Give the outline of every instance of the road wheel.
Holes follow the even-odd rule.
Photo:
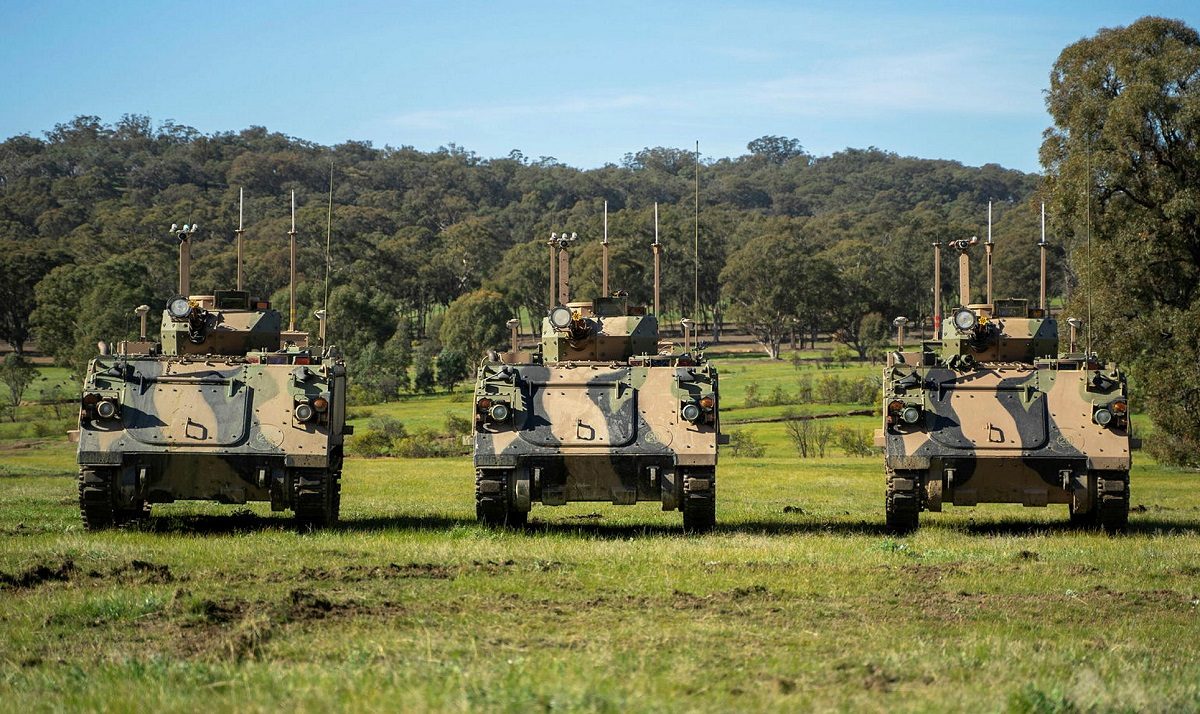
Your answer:
[[[716,515],[715,511],[716,493],[715,473],[683,473],[683,497],[682,501],[683,525],[685,533],[705,533],[714,529],[716,522]]]
[[[513,472],[505,470],[479,469],[476,476],[476,514],[480,523],[489,527],[503,527],[520,528],[526,526],[529,512],[516,509],[513,504],[512,487]]]
[[[921,508],[920,495],[922,491],[923,471],[896,471],[888,470],[887,475],[887,487],[885,501],[885,513],[887,530],[895,534],[904,534],[914,532],[919,527],[919,515]]]

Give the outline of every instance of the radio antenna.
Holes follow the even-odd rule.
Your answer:
[[[695,146],[695,170],[694,235],[694,293],[693,318],[698,320],[700,316],[699,301],[699,204],[699,189],[700,161],[699,144],[697,139]]]
[[[291,190],[291,228],[289,235],[290,270],[289,275],[289,332],[294,332],[296,328],[296,306],[297,298],[296,285],[297,275],[296,271],[297,265],[297,252],[295,214],[295,191]]]
[[[654,316],[658,317],[660,310],[660,267],[661,245],[659,238],[659,227],[658,204],[656,201],[654,207],[654,242],[652,246],[654,266],[653,307]]]
[[[988,305],[993,305],[992,261],[992,257],[994,245],[992,234],[992,201],[989,199],[988,208],[988,215],[987,238],[985,243],[986,265],[986,301]]]
[[[1048,317],[1047,308],[1047,246],[1045,224],[1045,204],[1043,200],[1041,204],[1041,216],[1040,220],[1041,228],[1041,239],[1038,245],[1040,252],[1040,290],[1039,307],[1043,310],[1043,315]]]
[[[608,227],[608,203],[606,199],[604,202],[603,221],[602,259],[602,286],[601,297],[607,297],[610,295],[609,290],[609,250]]]
[[[239,291],[243,290],[243,250],[242,237],[244,225],[244,187],[239,187],[239,224],[238,228],[235,232],[236,238],[237,267],[236,274],[236,289]]]
[[[1093,285],[1092,244],[1091,213],[1092,171],[1090,158],[1091,136],[1089,135],[1086,148],[1087,178],[1085,189],[1087,193],[1086,198],[1086,223],[1087,257],[1087,285],[1086,302],[1087,318],[1086,331],[1087,353],[1089,360],[1092,353],[1092,299]]]
[[[330,283],[331,261],[331,254],[330,250],[333,200],[334,163],[331,159],[330,169],[327,214],[327,225],[325,251],[325,272],[323,306],[324,317],[320,323],[320,340],[323,348],[326,342],[326,333],[329,320],[329,311],[328,313]]]

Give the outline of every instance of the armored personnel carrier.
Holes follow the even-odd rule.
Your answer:
[[[969,250],[979,239],[953,241],[948,245],[959,252],[961,305],[941,327],[940,340],[925,342],[920,353],[898,351],[890,355],[884,370],[883,425],[876,442],[885,448],[887,526],[898,533],[916,529],[921,510],[940,511],[944,504],[968,506],[984,503],[1015,503],[1033,507],[1067,503],[1072,523],[1098,525],[1111,532],[1126,527],[1129,506],[1130,430],[1126,377],[1114,364],[1102,362],[1094,353],[1076,351],[1074,336],[1079,321],[1071,319],[1071,345],[1060,355],[1057,322],[1046,309],[1045,242],[1042,238],[1041,306],[1032,308],[1025,299],[992,300],[991,277],[992,240],[986,241],[988,278],[986,303],[969,304]],[[940,245],[935,244],[935,265],[940,264]],[[940,324],[940,311],[935,309],[935,325]],[[935,266],[935,287],[941,283]]]
[[[346,367],[333,350],[317,351],[308,346],[308,334],[295,331],[294,291],[289,329],[284,330],[282,314],[244,290],[240,289],[217,291],[210,295],[189,295],[188,267],[192,227],[176,232],[180,242],[180,294],[167,301],[157,342],[146,339],[146,305],[138,308],[142,324],[140,341],[120,343],[113,354],[103,354],[91,361],[84,381],[78,433],[79,498],[83,521],[88,531],[115,526],[148,515],[151,504],[188,500],[208,500],[231,504],[269,500],[273,510],[292,509],[298,524],[307,527],[327,526],[337,521],[340,503],[339,488],[345,426]],[[295,286],[294,248],[292,278]]]
[[[658,264],[660,244],[655,240],[655,310],[649,315],[644,307],[630,305],[624,294],[608,295],[589,301],[568,301],[569,239],[565,234],[550,240],[551,308],[543,321],[540,345],[533,351],[518,350],[514,320],[512,350],[491,356],[479,369],[475,392],[474,464],[476,469],[476,508],[479,521],[489,525],[524,526],[533,503],[560,505],[576,501],[600,501],[626,505],[646,501],[660,502],[663,510],[682,510],[684,530],[691,532],[709,531],[715,524],[717,446],[719,437],[718,373],[692,348],[686,321],[683,351],[660,352],[658,313]],[[605,240],[603,292],[607,293],[607,244]],[[554,266],[558,265],[559,293],[554,296]]]

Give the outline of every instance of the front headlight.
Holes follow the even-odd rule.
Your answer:
[[[310,421],[315,415],[315,410],[312,405],[306,402],[301,402],[294,407],[294,415],[297,421],[304,422]]]
[[[502,403],[495,403],[488,412],[491,419],[496,422],[501,422],[506,421],[509,417],[511,412],[507,404],[500,402]]]
[[[957,309],[952,317],[952,321],[957,330],[963,332],[969,331],[974,328],[978,321],[976,314],[971,310],[965,307]]]
[[[181,321],[189,317],[192,310],[191,304],[187,298],[183,296],[177,296],[169,301],[167,305],[167,311],[172,319]]]
[[[549,312],[549,320],[552,327],[557,330],[565,330],[571,324],[573,316],[571,310],[564,306],[558,306]]]
[[[700,407],[693,403],[688,403],[681,410],[681,415],[686,421],[693,422],[699,419],[701,412]]]
[[[901,411],[900,416],[905,423],[911,425],[916,423],[920,420],[921,414],[920,409],[915,406],[908,406]]]
[[[97,402],[95,408],[97,416],[104,419],[110,419],[116,416],[117,410],[116,404],[110,400],[104,400]]]
[[[1113,413],[1106,408],[1100,408],[1095,411],[1093,416],[1095,423],[1096,423],[1102,426],[1107,426],[1113,419]]]

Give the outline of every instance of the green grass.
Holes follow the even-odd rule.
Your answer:
[[[435,710],[702,711],[758,710],[985,711],[1195,710],[1200,700],[1200,475],[1136,459],[1130,534],[1117,537],[1067,529],[1065,508],[978,507],[923,515],[919,533],[895,539],[882,530],[883,479],[880,458],[795,459],[778,422],[741,425],[767,446],[766,458],[722,460],[717,532],[699,538],[679,534],[679,513],[664,513],[652,504],[535,506],[529,532],[495,532],[474,524],[470,459],[350,460],[345,471],[342,525],[331,531],[300,535],[267,506],[158,505],[148,528],[87,535],[78,523],[71,446],[51,441],[18,448],[0,440],[0,570],[18,585],[0,585],[0,698],[6,710],[225,711]],[[369,408],[435,427],[459,403],[442,395]],[[875,417],[843,417],[830,421],[873,429]],[[759,375],[753,358],[743,358],[748,375]]]

